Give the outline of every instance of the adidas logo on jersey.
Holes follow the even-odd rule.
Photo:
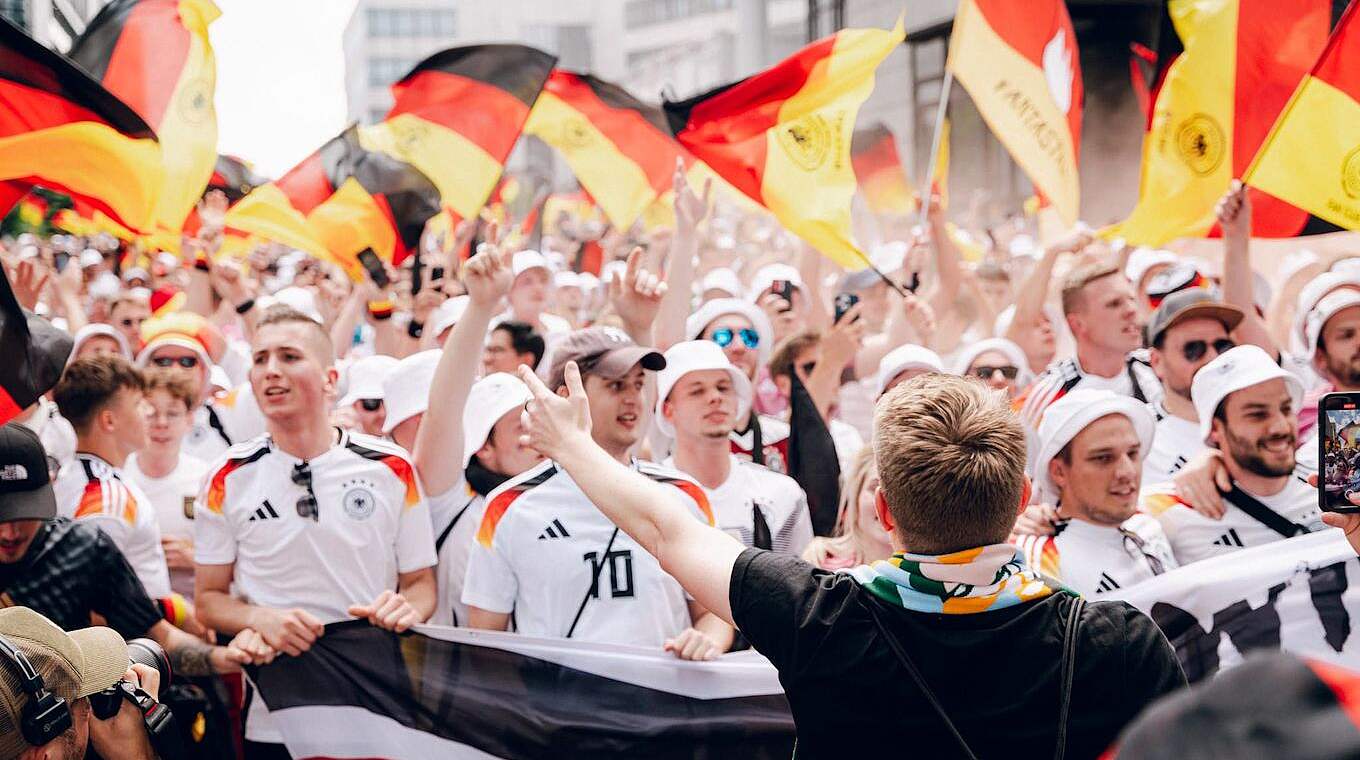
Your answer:
[[[1100,582],[1097,587],[1097,593],[1102,593],[1107,592],[1121,588],[1120,584],[1106,573],[1102,573],[1100,577]]]
[[[558,519],[554,519],[538,536],[538,540],[542,540],[560,538],[570,537],[569,533],[563,524]]]
[[[269,502],[265,500],[260,508],[255,511],[248,520],[249,522],[260,521],[279,518],[279,515]]]
[[[1213,545],[1218,546],[1243,548],[1244,544],[1235,529],[1231,529],[1213,542]]]

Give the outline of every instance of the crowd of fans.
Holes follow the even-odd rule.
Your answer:
[[[690,187],[677,172],[673,228],[609,232],[570,218],[549,219],[535,239],[490,219],[470,220],[389,271],[390,286],[351,282],[339,266],[270,244],[241,259],[215,256],[223,235],[219,201],[201,207],[202,230],[175,254],[146,252],[113,239],[24,235],[4,240],[3,263],[21,305],[71,332],[75,348],[56,390],[7,425],[5,435],[40,441],[56,497],[56,518],[25,510],[0,513],[0,591],[71,631],[98,619],[128,638],[147,635],[163,643],[182,673],[206,676],[305,652],[332,622],[360,617],[398,633],[422,622],[652,647],[698,661],[754,645],[783,668],[804,657],[750,621],[757,602],[731,606],[696,592],[652,542],[616,519],[581,472],[556,461],[527,414],[540,388],[565,396],[578,386],[591,440],[613,461],[655,484],[693,523],[711,525],[739,543],[872,584],[892,580],[882,567],[977,546],[949,519],[903,526],[902,494],[939,492],[978,455],[966,438],[917,470],[900,464],[911,430],[885,444],[885,407],[908,416],[911,394],[964,394],[939,378],[967,378],[965,406],[1014,409],[1013,451],[1026,476],[1023,499],[987,529],[1018,550],[1012,564],[1094,601],[1175,568],[1287,537],[1260,510],[1306,531],[1325,530],[1316,495],[1316,399],[1327,391],[1360,391],[1360,263],[1300,254],[1268,286],[1248,259],[1249,203],[1239,185],[1218,206],[1225,255],[1215,262],[1105,242],[1080,229],[1041,246],[1016,223],[971,233],[953,227],[933,202],[921,225],[879,219],[880,243],[866,247],[876,271],[844,272],[771,221]],[[1073,704],[1104,716],[1081,726],[1083,746],[1099,751],[1151,699],[1184,683],[1165,645],[1142,628],[1134,643],[1160,664],[1118,705]],[[246,757],[287,757],[264,704],[247,690],[241,703]],[[1354,443],[1329,450],[1325,482],[1355,490]],[[944,403],[936,412],[989,440],[996,431]],[[745,574],[776,572],[734,557]],[[603,261],[597,273],[584,265],[591,250]],[[968,516],[967,490],[950,507]]]

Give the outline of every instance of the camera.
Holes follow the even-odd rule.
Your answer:
[[[168,759],[182,757],[182,748],[177,737],[178,730],[169,707],[159,702],[143,689],[134,686],[124,678],[112,686],[89,697],[92,713],[97,720],[109,720],[119,713],[124,701],[132,703],[141,714],[152,745],[160,757]],[[142,665],[158,671],[161,693],[170,686],[172,674],[168,657],[164,649],[155,641],[147,638],[137,638],[127,642],[129,665]]]

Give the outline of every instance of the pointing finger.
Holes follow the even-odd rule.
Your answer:
[[[517,372],[520,378],[528,387],[535,400],[541,400],[550,397],[554,395],[539,378],[534,371],[526,365],[521,364],[518,368]]]
[[[565,371],[565,378],[569,393],[569,398],[576,399],[576,398],[585,399],[585,393],[578,365],[574,360],[567,364]]]

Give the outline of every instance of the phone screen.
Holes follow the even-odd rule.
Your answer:
[[[371,249],[366,249],[358,254],[358,259],[373,281],[375,285],[381,288],[387,287],[389,283],[389,279],[382,263],[375,252]]]
[[[1351,500],[1360,501],[1360,393],[1334,393],[1325,395],[1319,402],[1318,459],[1322,474],[1319,492],[1319,506],[1323,511],[1344,512],[1360,512],[1360,507]]]
[[[859,301],[859,296],[851,292],[841,292],[835,297],[834,304],[834,316],[833,323],[839,323],[844,315]]]

